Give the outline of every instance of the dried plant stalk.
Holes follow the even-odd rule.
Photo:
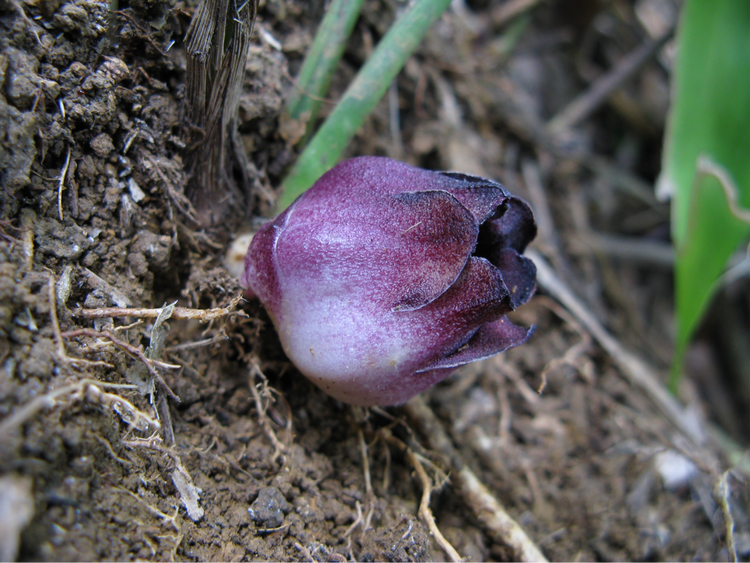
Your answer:
[[[187,90],[188,168],[189,178],[187,194],[198,210],[202,221],[209,222],[217,199],[216,195],[240,191],[231,172],[237,166],[243,173],[243,182],[247,181],[245,172],[248,163],[237,134],[239,101],[250,39],[257,12],[258,0],[203,0],[194,15],[186,35],[187,65]],[[246,193],[250,186],[242,186]]]

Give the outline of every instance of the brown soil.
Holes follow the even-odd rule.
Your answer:
[[[37,560],[440,560],[446,558],[417,512],[423,490],[410,457],[385,437],[395,437],[418,453],[436,487],[430,502],[438,527],[460,555],[474,561],[513,559],[513,551],[486,525],[451,479],[456,464],[436,449],[408,408],[357,410],[330,399],[297,373],[283,355],[268,318],[256,303],[247,303],[208,322],[173,319],[156,328],[153,318],[84,319],[79,308],[180,306],[201,309],[229,306],[242,291],[223,267],[223,256],[233,236],[269,210],[281,173],[296,151],[278,132],[284,96],[322,13],[324,2],[269,0],[261,4],[240,110],[242,139],[256,169],[250,208],[235,207],[217,228],[200,228],[185,197],[183,125],[185,66],[182,39],[195,5],[144,0],[121,1],[117,13],[92,0],[0,1],[0,425],[0,496],[19,495],[14,508],[0,510],[6,541],[19,541],[18,558]],[[455,169],[494,177],[538,206],[529,184],[535,171],[541,175],[554,229],[536,245],[625,345],[665,372],[670,351],[671,293],[670,271],[597,256],[579,236],[591,229],[662,239],[667,231],[667,207],[619,188],[627,185],[589,164],[595,154],[638,186],[655,178],[665,114],[668,73],[663,63],[652,59],[624,89],[566,139],[572,153],[543,141],[540,127],[595,78],[648,38],[630,2],[546,2],[534,10],[514,50],[506,53],[507,27],[497,21],[499,2],[477,1],[466,18],[451,12],[444,17],[398,79],[399,141],[394,141],[386,98],[359,134],[350,154],[387,154],[428,168]],[[715,445],[695,450],[564,309],[540,292],[516,319],[538,327],[530,344],[465,369],[422,396],[450,438],[461,462],[469,466],[550,560],[726,559],[724,524],[712,490],[725,465]],[[330,97],[335,99],[394,16],[395,2],[368,0]],[[168,339],[159,360],[180,368],[155,368],[180,401],[166,398],[164,384],[154,387],[143,362],[116,342],[144,350],[155,335]],[[666,451],[693,458],[695,473],[674,485],[666,483],[659,455]],[[171,413],[175,444],[154,424]],[[686,395],[701,412],[710,411],[688,381]],[[78,328],[107,329],[118,342],[97,337]],[[258,29],[278,39],[283,50],[262,39]]]

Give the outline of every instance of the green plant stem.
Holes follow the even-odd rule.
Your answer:
[[[418,46],[427,32],[450,4],[450,0],[417,0],[408,10],[401,15],[380,42],[371,57],[361,69],[339,103],[309,143],[282,184],[283,192],[277,204],[277,210],[282,211],[307,189],[324,173],[336,164],[355,133],[381,98],[408,58]]]
[[[319,111],[322,97],[327,93],[334,73],[339,63],[362,7],[363,0],[332,0],[321,23],[303,64],[294,89],[287,103],[287,113],[292,120],[304,120],[306,124],[305,138],[309,135]]]

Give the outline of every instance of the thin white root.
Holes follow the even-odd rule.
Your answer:
[[[263,402],[263,398],[255,383],[255,377],[260,378],[264,385],[267,381],[265,377],[257,363],[253,362],[251,369],[251,380],[249,386],[251,392],[258,412],[258,422],[266,436],[274,447],[274,452],[272,458],[274,462],[280,457],[282,458],[282,464],[286,462],[284,456],[289,453],[289,449],[276,435],[272,427]]]
[[[477,517],[494,540],[506,545],[513,550],[514,558],[519,561],[532,562],[547,562],[546,558],[521,527],[505,510],[502,506],[469,468],[464,466],[455,477],[464,499],[468,501]]]
[[[419,508],[419,516],[450,560],[454,563],[462,562],[463,560],[456,550],[444,536],[436,524],[434,516],[429,506],[430,498],[432,492],[434,488],[431,481],[424,468],[419,456],[408,446],[403,442],[391,434],[388,429],[382,429],[378,434],[385,442],[394,446],[404,453],[412,466],[413,466],[421,482],[423,491]]]
[[[417,396],[410,400],[404,407],[406,413],[426,438],[430,447],[446,456],[455,470],[452,479],[461,497],[482,524],[490,537],[498,544],[507,546],[512,552],[512,560],[528,562],[547,562],[546,558],[517,522],[507,513],[501,504],[479,480],[457,451],[437,418],[421,397]]]
[[[160,428],[159,423],[153,418],[139,410],[131,403],[120,396],[102,391],[100,387],[105,387],[121,389],[135,389],[135,385],[123,384],[113,384],[87,379],[59,388],[38,397],[27,403],[5,419],[0,424],[0,437],[4,437],[25,423],[42,410],[52,408],[61,403],[69,404],[84,398],[92,402],[111,408],[130,426],[140,430],[145,427],[152,428]]]

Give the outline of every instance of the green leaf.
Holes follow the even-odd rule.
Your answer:
[[[676,274],[676,350],[672,372],[672,388],[678,382],[685,350],[711,298],[715,284],[738,245],[750,235],[750,226],[743,219],[742,208],[750,208],[750,3],[746,0],[688,0],[685,4],[678,36],[678,57],[674,80],[674,97],[668,123],[660,188],[669,190],[673,195],[672,234],[677,253]]]
[[[336,164],[353,136],[376,105],[407,60],[418,46],[427,32],[450,4],[450,0],[415,0],[404,13],[399,16],[355,78],[336,107],[311,140],[282,184],[283,192],[277,204],[277,211],[282,211],[307,189],[324,173]]]
[[[288,119],[305,122],[305,131],[303,138],[308,136],[319,112],[322,99],[327,93],[335,71],[342,57],[347,43],[361,11],[363,0],[331,0],[324,17],[316,33],[316,37],[307,54],[293,91],[287,103]]]

